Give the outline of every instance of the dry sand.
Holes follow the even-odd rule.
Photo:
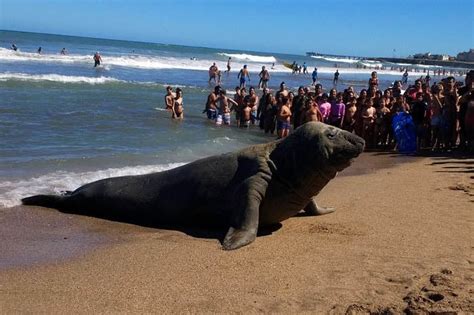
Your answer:
[[[437,314],[441,312],[474,313],[473,235],[474,207],[473,173],[474,159],[450,158],[406,158],[366,153],[346,172],[332,181],[319,196],[319,204],[337,207],[336,213],[319,217],[296,217],[283,222],[282,227],[270,234],[258,237],[254,243],[237,251],[222,251],[218,239],[197,234],[148,228],[87,217],[64,214],[44,208],[18,207],[0,210],[0,313],[260,313],[330,313],[337,314],[394,313]]]

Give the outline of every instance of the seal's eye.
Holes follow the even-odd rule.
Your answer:
[[[333,139],[336,137],[337,133],[337,131],[333,129],[330,129],[327,134],[327,137],[332,140]]]

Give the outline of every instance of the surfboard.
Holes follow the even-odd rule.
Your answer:
[[[293,68],[292,64],[285,62],[283,62],[283,65],[288,68],[290,69],[294,69]]]
[[[412,153],[416,151],[416,127],[410,114],[402,112],[396,114],[393,118],[392,122],[392,126],[397,144],[398,150],[401,153]]]

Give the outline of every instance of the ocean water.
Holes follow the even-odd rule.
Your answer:
[[[316,66],[319,70],[320,81],[328,89],[332,88],[333,64],[338,61],[341,82],[337,88],[353,85],[358,90],[366,87],[370,70],[353,69],[352,60],[348,61],[281,54],[181,46],[31,33],[0,31],[0,207],[19,205],[21,197],[41,193],[51,193],[74,189],[85,183],[105,177],[146,173],[168,169],[206,156],[231,151],[253,144],[274,140],[256,128],[241,130],[234,127],[216,127],[201,113],[209,92],[213,87],[208,84],[207,70],[214,61],[224,71],[228,57],[232,57],[232,71],[222,76],[223,86],[231,91],[238,84],[237,72],[246,63],[251,71],[252,84],[258,84],[257,74],[263,64],[270,69],[272,65],[270,87],[276,89],[282,80],[291,88],[310,84],[310,75],[292,75],[282,62],[307,63],[310,71]],[[184,89],[185,121],[172,121],[169,113],[163,109],[165,89],[167,85]],[[398,71],[387,71],[378,75],[383,87],[402,77]],[[92,56],[96,50],[102,54],[103,66],[94,69]],[[69,53],[65,56],[58,54],[64,46]],[[11,43],[18,45],[19,51],[10,50]],[[412,73],[411,78],[419,77],[420,73]],[[35,53],[40,45],[43,54]]]

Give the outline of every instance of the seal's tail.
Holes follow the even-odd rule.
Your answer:
[[[58,209],[62,207],[65,197],[66,196],[48,195],[37,195],[25,198],[21,200],[23,205],[32,205]]]

